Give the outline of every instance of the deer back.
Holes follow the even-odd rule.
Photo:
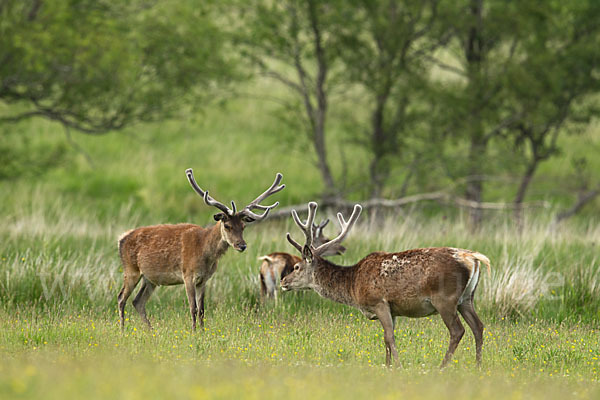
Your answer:
[[[287,275],[292,271],[295,264],[301,261],[301,258],[297,256],[282,252],[275,252],[258,258],[263,261],[260,268],[261,275],[266,275],[267,273],[271,273],[279,279],[281,279]]]
[[[142,227],[126,232],[119,240],[119,251],[126,273],[129,268],[139,269],[146,278],[158,285],[169,285],[182,283],[183,275],[190,273],[207,279],[214,271],[209,270],[220,256],[227,250],[227,243],[221,240],[220,222],[210,228],[205,228],[192,224],[166,224]]]
[[[396,253],[377,252],[370,254],[361,260],[354,266],[352,292],[354,304],[369,305],[376,304],[384,299],[391,305],[397,315],[417,316],[426,311],[422,308],[424,302],[436,297],[451,298],[456,298],[459,304],[474,292],[478,282],[481,263],[489,267],[489,260],[481,254],[473,251],[446,247],[436,248],[415,249]]]

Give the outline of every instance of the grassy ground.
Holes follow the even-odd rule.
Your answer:
[[[539,321],[528,323],[488,320],[485,338],[484,361],[480,370],[474,364],[474,344],[471,336],[466,334],[451,366],[440,373],[437,368],[447,345],[447,332],[440,319],[400,320],[396,333],[402,368],[385,369],[382,331],[378,323],[368,321],[349,309],[333,314],[321,311],[288,313],[283,310],[242,311],[220,306],[210,311],[204,332],[191,335],[184,304],[153,311],[155,331],[146,331],[135,317],[131,318],[123,336],[118,327],[116,314],[101,315],[89,312],[48,314],[30,311],[2,310],[3,327],[0,336],[0,353],[4,361],[0,367],[0,396],[8,398],[19,396],[30,398],[81,397],[104,398],[109,395],[128,398],[161,397],[207,398],[277,398],[283,396],[294,398],[366,398],[432,398],[444,393],[455,396],[505,398],[526,398],[595,397],[599,395],[600,346],[598,329],[580,325],[560,325]]]
[[[192,336],[183,287],[158,288],[147,309],[156,329],[147,332],[129,303],[125,334],[119,331],[115,297],[122,283],[115,242],[120,232],[138,223],[137,216],[127,217],[128,208],[119,211],[124,218],[111,225],[92,212],[81,217],[58,199],[47,199],[32,207],[26,200],[0,219],[1,274],[0,279],[0,398],[118,397],[251,398],[366,398],[433,398],[442,395],[528,398],[593,397],[600,395],[599,282],[597,251],[600,229],[592,223],[587,229],[567,225],[555,230],[540,218],[527,222],[525,231],[518,234],[507,220],[493,218],[481,232],[472,232],[462,218],[433,222],[405,216],[387,217],[384,221],[364,216],[347,241],[348,253],[336,260],[348,265],[369,251],[447,245],[477,249],[492,259],[492,275],[483,274],[476,305],[486,325],[483,366],[479,370],[474,363],[474,340],[468,330],[451,366],[440,373],[437,368],[447,347],[448,333],[438,316],[416,320],[399,319],[396,334],[402,368],[388,370],[383,365],[385,354],[380,323],[367,320],[355,310],[320,298],[312,292],[285,293],[278,304],[259,305],[256,256],[276,250],[294,250],[284,242],[283,232],[295,230],[289,221],[272,221],[251,226],[245,231],[249,249],[243,254],[228,251],[208,287],[207,320],[205,331]]]
[[[156,330],[146,331],[129,303],[125,334],[117,326],[116,297],[122,281],[116,246],[118,234],[137,226],[168,222],[212,223],[210,211],[185,182],[183,170],[192,166],[197,180],[219,200],[249,201],[272,182],[275,171],[283,172],[287,189],[275,196],[285,205],[315,200],[322,189],[309,152],[275,121],[266,117],[268,106],[240,101],[192,120],[138,127],[103,137],[72,136],[94,162],[69,150],[56,167],[36,176],[37,169],[24,169],[12,180],[0,181],[0,398],[146,398],[150,397],[217,398],[438,398],[444,396],[500,398],[587,398],[600,396],[600,265],[599,260],[600,226],[595,216],[553,227],[549,209],[527,217],[521,233],[505,215],[487,215],[483,229],[473,232],[460,212],[436,208],[429,219],[418,210],[404,210],[401,214],[376,217],[365,212],[346,242],[348,252],[334,261],[349,265],[374,250],[396,251],[427,246],[456,246],[480,251],[492,259],[492,275],[483,274],[475,302],[486,328],[483,366],[475,368],[473,335],[467,332],[451,366],[442,372],[437,369],[447,346],[448,333],[438,316],[417,320],[399,319],[396,334],[402,368],[383,368],[385,353],[380,323],[367,320],[353,309],[324,300],[309,292],[284,294],[279,304],[259,305],[257,256],[274,251],[294,251],[283,238],[286,231],[297,232],[291,221],[269,221],[249,227],[244,234],[250,248],[243,254],[228,251],[208,287],[206,331],[191,336],[184,287],[158,288],[147,307]],[[559,159],[543,166],[543,175],[533,183],[532,192],[537,195],[566,178],[569,162],[577,151],[597,149],[598,143],[597,129],[573,138]],[[37,121],[13,126],[7,140],[23,140],[22,150],[44,152],[65,143],[64,133],[54,125]],[[490,187],[491,200],[506,198],[502,188]],[[364,164],[364,154],[348,152],[355,166]],[[331,222],[327,234],[336,234]]]

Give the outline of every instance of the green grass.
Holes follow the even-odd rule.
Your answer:
[[[0,216],[0,359],[0,398],[118,397],[251,398],[365,398],[431,398],[445,395],[494,398],[517,397],[529,398],[594,397],[600,393],[599,286],[597,247],[600,229],[591,223],[587,229],[568,224],[554,230],[542,219],[529,220],[521,234],[504,218],[490,219],[483,230],[472,233],[465,219],[427,220],[417,216],[391,217],[381,220],[364,215],[347,240],[348,252],[335,261],[349,265],[370,251],[446,245],[476,249],[492,259],[492,275],[483,274],[475,303],[486,326],[482,369],[475,367],[474,341],[468,329],[450,367],[439,373],[438,368],[448,343],[448,333],[440,318],[398,319],[396,335],[402,368],[384,368],[385,351],[380,323],[367,320],[354,309],[325,300],[311,292],[283,293],[278,304],[259,305],[257,256],[277,250],[294,250],[284,241],[284,231],[297,232],[290,221],[269,221],[249,226],[244,234],[250,247],[243,254],[228,250],[207,288],[207,321],[205,330],[193,335],[183,286],[159,288],[148,304],[148,313],[156,329],[148,332],[129,303],[125,334],[120,333],[115,299],[122,282],[115,241],[121,232],[139,224],[143,217],[128,205],[114,211],[119,221],[108,222],[101,211],[81,214],[61,199],[42,198],[39,187],[31,188],[31,197],[13,205],[12,212]]]
[[[415,320],[399,319],[396,334],[402,368],[384,368],[385,353],[380,323],[367,320],[354,309],[322,299],[313,292],[284,293],[277,304],[259,305],[257,256],[274,251],[294,251],[285,240],[285,231],[298,232],[290,219],[250,225],[244,234],[250,248],[242,254],[230,250],[219,262],[219,268],[207,286],[207,330],[192,336],[184,287],[158,288],[147,306],[155,331],[146,331],[129,302],[125,334],[119,332],[116,299],[122,280],[115,239],[123,232],[137,226],[169,222],[212,223],[212,210],[188,187],[183,170],[193,166],[197,181],[219,200],[246,203],[271,183],[276,171],[282,171],[287,188],[275,196],[284,206],[316,200],[323,189],[310,152],[293,138],[295,134],[267,115],[273,106],[239,99],[225,108],[215,107],[197,119],[138,126],[102,137],[72,136],[94,161],[91,166],[82,155],[69,151],[51,168],[48,159],[34,169],[22,168],[14,178],[0,183],[0,398],[155,398],[399,398],[482,397],[489,398],[587,398],[600,396],[600,265],[599,260],[600,226],[594,213],[555,227],[550,223],[553,209],[528,213],[521,233],[506,214],[487,215],[482,230],[472,231],[463,212],[430,205],[378,217],[365,212],[345,244],[349,251],[334,261],[349,265],[373,250],[395,251],[426,246],[456,246],[480,251],[492,259],[492,275],[482,274],[475,305],[486,326],[483,366],[476,369],[472,335],[468,329],[451,365],[441,373],[438,369],[448,341],[448,332],[438,316]],[[531,189],[535,198],[555,195],[548,189],[569,175],[568,166],[572,157],[598,147],[597,125],[583,135],[570,137],[564,155],[543,166]],[[10,141],[22,134],[30,136],[17,147],[21,152],[68,149],[61,127],[40,120],[14,126],[15,132],[0,147],[13,148]],[[365,154],[349,148],[350,172],[360,179],[359,165],[365,164]],[[509,189],[489,186],[489,200],[504,199]],[[340,128],[334,125],[331,141],[333,155]],[[337,228],[332,221],[326,233],[334,235]],[[334,165],[339,174],[341,161],[335,157]]]
[[[550,324],[543,321],[524,323],[498,320],[487,321],[483,364],[480,370],[474,365],[474,343],[469,333],[465,336],[450,367],[439,373],[437,368],[447,345],[447,331],[440,319],[400,320],[396,332],[402,367],[389,369],[383,366],[384,352],[381,326],[347,309],[333,314],[328,311],[290,312],[284,309],[236,310],[226,307],[214,307],[209,310],[205,332],[190,335],[188,317],[183,304],[177,306],[162,305],[160,313],[153,307],[155,331],[146,331],[135,316],[128,321],[125,333],[121,335],[116,313],[97,314],[84,311],[72,314],[68,310],[45,316],[31,310],[2,310],[3,329],[0,334],[0,353],[4,361],[0,367],[0,396],[10,398],[15,396],[51,398],[65,396],[105,397],[109,395],[131,398],[157,397],[212,398],[277,398],[283,395],[293,398],[364,398],[371,395],[377,398],[433,398],[445,392],[453,396],[504,398],[519,394],[525,398],[572,396],[593,397],[599,394],[600,349],[599,332],[587,326]]]

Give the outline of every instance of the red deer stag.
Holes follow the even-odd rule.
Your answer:
[[[208,191],[203,191],[195,181],[192,169],[187,169],[186,174],[192,187],[204,200],[207,205],[217,207],[221,212],[213,216],[217,223],[211,227],[205,228],[193,224],[159,225],[142,227],[125,232],[118,240],[119,252],[123,267],[124,283],[118,297],[121,328],[124,329],[124,310],[126,301],[141,278],[142,286],[132,303],[143,320],[150,328],[151,324],[146,315],[145,305],[156,286],[167,285],[185,284],[192,321],[192,330],[196,331],[196,315],[203,327],[205,284],[216,270],[218,260],[230,246],[242,253],[247,247],[243,237],[245,223],[264,220],[268,215],[270,210],[278,205],[278,201],[270,206],[259,205],[267,197],[282,190],[286,185],[279,185],[283,175],[278,173],[271,187],[240,211],[236,213],[236,206],[232,200],[231,209],[210,197]],[[253,209],[264,210],[262,214],[253,213]]]
[[[301,261],[300,257],[284,252],[275,252],[257,258],[263,261],[260,267],[261,300],[269,298],[277,300],[277,288],[279,281],[292,271],[295,264]],[[318,225],[312,223],[313,234],[315,246],[318,246],[331,240],[323,235],[323,230],[330,220],[326,219]],[[326,252],[321,256],[340,255],[347,249],[339,243],[338,245],[332,247]]]
[[[340,212],[338,217],[342,230],[336,238],[319,246],[314,246],[310,228],[318,205],[311,201],[307,222],[302,224],[296,212],[292,211],[293,219],[306,236],[306,243],[303,247],[287,234],[287,239],[302,255],[302,259],[282,281],[282,290],[313,289],[323,297],[358,308],[369,319],[379,319],[383,327],[386,350],[386,364],[389,366],[398,359],[394,335],[394,320],[395,316],[423,317],[436,313],[440,314],[450,333],[450,344],[441,365],[442,369],[449,362],[465,331],[456,311],[462,315],[474,334],[476,345],[476,362],[480,364],[484,327],[476,313],[473,304],[474,294],[479,280],[481,263],[490,268],[489,258],[477,252],[448,247],[416,249],[395,253],[377,252],[369,254],[353,266],[346,267],[336,265],[322,258],[322,254],[332,246],[338,245],[346,236],[356,221],[362,209],[360,205],[356,204],[349,220],[345,221]]]

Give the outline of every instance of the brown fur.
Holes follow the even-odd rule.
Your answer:
[[[293,266],[297,263],[301,261],[300,257],[287,253],[279,252],[275,252],[258,258],[263,261],[260,267],[261,299],[271,298],[277,300],[277,286],[280,280],[293,271]]]
[[[143,279],[142,287],[133,301],[134,306],[144,321],[150,326],[150,321],[146,318],[145,305],[156,286],[185,284],[192,320],[192,329],[196,330],[196,316],[203,325],[204,311],[204,292],[206,283],[216,270],[218,260],[232,244],[241,251],[246,247],[242,234],[245,225],[240,216],[233,216],[217,222],[213,227],[205,228],[193,224],[159,225],[142,227],[126,232],[119,240],[119,252],[123,266],[124,283],[118,297],[121,327],[124,327],[124,308],[128,298],[140,280]]]
[[[258,258],[263,261],[260,267],[261,301],[269,298],[277,300],[277,287],[281,279],[293,271],[294,265],[302,260],[300,257],[283,252],[275,252]],[[314,242],[316,246],[329,242],[329,238],[323,235],[323,228],[328,224],[329,220],[327,218],[318,225],[312,224],[312,230],[314,237]],[[331,247],[328,251],[324,252],[321,256],[336,255],[342,255],[347,249],[341,245],[337,245]]]
[[[391,357],[397,360],[397,352],[393,333],[395,316],[402,316],[419,318],[439,312],[450,332],[450,345],[442,363],[442,368],[450,360],[464,333],[464,329],[458,318],[457,311],[461,313],[473,332],[476,340],[476,361],[480,363],[483,338],[483,326],[473,308],[473,298],[482,261],[489,268],[489,261],[484,255],[468,250],[443,247],[437,248],[415,249],[397,253],[376,252],[368,255],[353,266],[347,267],[336,265],[316,255],[311,260],[305,256],[297,269],[282,280],[282,288],[294,288],[294,280],[304,273],[303,279],[312,274],[312,283],[308,285],[322,296],[358,308],[370,319],[379,319],[383,325],[386,348],[386,363],[391,366]]]
[[[217,222],[213,227],[205,228],[193,224],[159,225],[138,228],[124,233],[118,240],[119,252],[123,266],[124,280],[123,286],[118,296],[118,305],[120,317],[121,329],[124,329],[124,309],[128,298],[139,281],[143,279],[142,287],[133,301],[134,306],[148,327],[152,327],[146,315],[145,306],[156,286],[184,284],[192,318],[192,331],[196,330],[197,317],[203,327],[205,284],[216,270],[218,260],[230,246],[242,253],[247,247],[243,237],[243,231],[246,223],[264,220],[272,209],[277,206],[278,202],[268,206],[260,204],[263,200],[284,189],[286,185],[280,184],[283,174],[277,173],[274,181],[269,188],[238,212],[233,201],[230,208],[213,198],[197,184],[193,175],[193,171],[190,167],[186,172],[187,179],[195,192],[204,199],[205,203],[220,210],[214,217]],[[263,210],[262,214],[254,213],[255,209]]]

